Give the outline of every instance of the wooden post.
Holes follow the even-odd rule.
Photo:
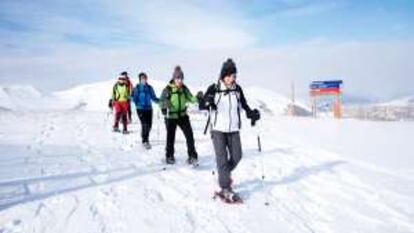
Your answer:
[[[334,110],[334,117],[338,119],[340,119],[342,117],[341,108],[340,93],[338,93],[335,95]]]
[[[312,109],[313,117],[317,118],[316,117],[317,115],[316,102],[316,97],[314,96],[312,96]]]

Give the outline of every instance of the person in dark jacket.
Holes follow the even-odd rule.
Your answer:
[[[236,82],[237,67],[231,58],[223,63],[218,82],[209,86],[200,104],[200,108],[209,109],[210,113],[211,134],[215,152],[218,174],[218,182],[221,189],[219,195],[230,201],[236,201],[241,200],[238,194],[231,188],[232,182],[231,175],[232,171],[236,168],[242,157],[242,147],[239,132],[241,128],[241,111],[245,110],[247,118],[251,119],[252,125],[254,125],[256,121],[260,119],[260,112],[256,109],[252,110],[248,105],[242,89]]]
[[[197,165],[198,156],[195,147],[193,132],[188,114],[187,113],[187,105],[191,103],[197,103],[198,101],[197,97],[193,95],[183,82],[184,74],[179,65],[174,70],[173,76],[170,82],[163,91],[160,100],[160,106],[165,117],[165,121],[167,133],[166,156],[166,164],[175,164],[174,149],[175,137],[177,125],[182,130],[187,142],[187,146],[188,158],[187,162],[195,166]]]
[[[153,111],[152,106],[152,102],[158,103],[160,101],[155,94],[153,87],[148,83],[148,78],[147,74],[142,72],[138,76],[139,82],[133,90],[132,94],[132,98],[135,105],[138,117],[141,123],[141,135],[143,144],[146,149],[150,149],[151,145],[149,142],[149,136],[152,126]]]

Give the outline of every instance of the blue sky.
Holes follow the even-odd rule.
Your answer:
[[[27,40],[45,39],[35,45],[39,48],[47,48],[50,43],[62,43],[102,47],[139,47],[141,43],[147,46],[164,47],[171,49],[197,49],[221,47],[257,47],[272,46],[322,38],[334,41],[361,40],[408,40],[414,37],[414,0],[378,1],[312,1],[308,0],[256,1],[243,0],[239,1],[153,1],[149,3],[145,1],[82,1],[78,0],[68,1],[43,1],[3,0],[0,4],[0,34],[2,38],[2,48],[28,48]],[[173,29],[168,31],[167,27],[183,27],[176,32],[177,36],[184,37],[189,40],[198,39],[197,34],[206,28],[212,32],[226,32],[241,41],[227,44],[225,40],[218,41],[214,44],[207,45],[202,41],[187,45],[181,44],[179,40],[171,40],[166,34],[171,33],[171,37],[176,36]]]
[[[97,81],[114,77],[119,70],[128,69],[134,72],[145,70],[158,79],[167,79],[173,66],[177,63],[184,64],[195,84],[205,77],[214,77],[218,71],[222,62],[227,56],[231,56],[243,66],[239,68],[247,76],[264,76],[258,84],[263,86],[270,82],[280,92],[293,81],[305,91],[309,81],[320,78],[344,78],[352,94],[386,98],[414,92],[414,87],[412,62],[407,61],[413,52],[414,32],[414,0],[376,1],[346,1],[338,0],[328,1],[294,0],[264,1],[236,0],[224,1],[217,0],[207,1],[136,1],[82,0],[62,1],[1,0],[0,5],[0,86],[15,83],[33,85],[44,90],[55,90],[85,82]],[[378,81],[378,91],[364,91],[363,86]],[[19,73],[19,80],[11,76],[14,71]],[[246,84],[253,84],[252,80],[246,78]],[[274,67],[268,60],[278,63]],[[326,67],[319,63],[323,61]]]

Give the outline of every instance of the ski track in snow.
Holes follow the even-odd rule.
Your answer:
[[[209,136],[203,136],[204,118],[199,116],[192,117],[200,163],[199,168],[193,168],[185,164],[186,154],[185,142],[181,133],[177,130],[176,158],[178,163],[163,170],[165,132],[156,133],[158,127],[163,129],[163,123],[155,117],[152,134],[153,148],[148,151],[141,146],[139,133],[140,127],[135,121],[129,127],[131,133],[127,135],[111,132],[111,116],[105,112],[55,112],[35,113],[19,117],[22,129],[28,128],[25,138],[20,138],[20,131],[14,132],[12,126],[3,125],[16,116],[1,115],[2,132],[11,132],[10,135],[0,134],[1,143],[18,141],[17,146],[11,148],[19,155],[9,154],[0,160],[0,169],[5,170],[0,177],[0,233],[23,232],[96,232],[102,233],[131,232],[325,232],[414,232],[412,207],[414,203],[411,196],[391,190],[381,190],[361,180],[359,176],[347,170],[346,166],[353,166],[352,162],[328,151],[311,149],[305,146],[280,142],[274,138],[272,123],[263,128],[262,141],[264,151],[260,153],[256,150],[255,131],[246,127],[242,134],[244,154],[242,162],[234,173],[235,187],[246,201],[243,205],[228,205],[212,198],[213,191],[217,188],[217,173],[213,174],[212,146]],[[261,180],[262,159],[266,176]]]

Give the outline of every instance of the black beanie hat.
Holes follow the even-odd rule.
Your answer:
[[[223,63],[222,68],[220,74],[220,80],[221,80],[225,77],[232,74],[236,74],[237,73],[237,69],[235,64],[233,60],[230,58],[229,58]]]
[[[172,80],[175,79],[184,79],[184,75],[183,71],[182,71],[180,66],[176,66],[173,73]]]

